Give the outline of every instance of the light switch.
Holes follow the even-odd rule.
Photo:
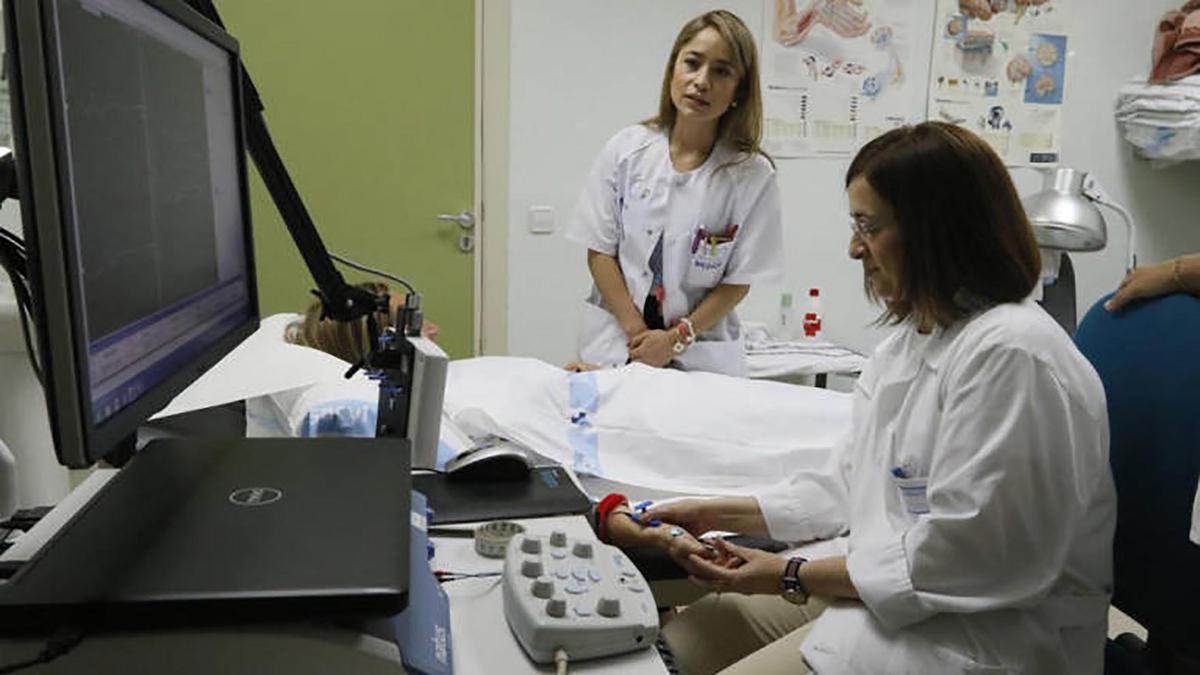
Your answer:
[[[553,232],[555,227],[554,218],[554,211],[553,207],[547,206],[531,206],[529,210],[529,229],[531,233],[542,234],[548,234]]]

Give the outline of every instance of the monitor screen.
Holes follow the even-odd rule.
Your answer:
[[[258,326],[241,111],[241,76],[236,42],[181,3],[165,0],[44,0],[7,4],[8,46],[15,76],[11,85],[19,188],[24,229],[30,248],[31,283],[52,428],[60,461],[69,466],[89,466],[134,436],[137,427]]]

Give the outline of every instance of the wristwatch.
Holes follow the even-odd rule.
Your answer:
[[[785,568],[781,581],[782,597],[792,604],[801,605],[807,602],[809,594],[799,576],[800,567],[808,560],[803,557],[797,556],[789,559]]]
[[[672,346],[672,350],[674,354],[678,355],[683,353],[687,348],[688,344],[681,339],[675,342]]]

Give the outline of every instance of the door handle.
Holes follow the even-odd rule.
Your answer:
[[[469,230],[473,229],[475,222],[474,215],[469,211],[465,210],[455,214],[440,214],[436,216],[437,220],[442,221],[455,222],[464,230]]]

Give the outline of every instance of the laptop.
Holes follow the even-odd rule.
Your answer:
[[[360,438],[210,440],[169,438],[151,441],[8,582],[0,586],[0,631],[41,632],[64,628],[102,629],[363,618],[395,615],[406,605],[409,557],[410,450],[407,440]]]

